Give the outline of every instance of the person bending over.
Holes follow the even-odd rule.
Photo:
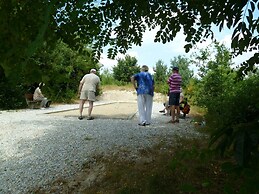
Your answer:
[[[84,119],[83,118],[83,114],[82,116],[84,105],[84,104],[87,100],[89,103],[88,112],[88,116],[87,120],[92,120],[93,118],[91,115],[93,108],[93,104],[96,99],[96,95],[95,94],[99,86],[100,82],[100,78],[96,75],[96,71],[95,69],[91,69],[89,74],[83,75],[85,76],[81,79],[78,90],[78,94],[80,95],[79,114],[80,114],[78,118],[80,120]]]

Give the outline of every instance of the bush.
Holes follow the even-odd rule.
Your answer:
[[[209,111],[207,116],[210,126],[215,129],[212,135],[211,143],[217,143],[217,148],[222,154],[229,149],[233,149],[234,155],[236,160],[240,165],[245,166],[249,165],[252,160],[254,159],[258,160],[259,130],[258,132],[259,108],[259,77],[257,74],[235,84],[235,86],[233,86],[231,91],[229,87],[229,93],[223,97],[222,97],[221,101],[214,105],[221,108],[221,111]]]
[[[0,98],[0,109],[4,110],[15,109],[23,108],[27,106],[26,103],[24,96],[24,90],[22,86],[14,86],[11,84],[7,82],[2,81],[1,83],[0,81],[0,91],[1,89]]]

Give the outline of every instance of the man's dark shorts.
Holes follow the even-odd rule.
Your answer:
[[[169,105],[172,106],[172,105],[179,106],[180,94],[181,93],[170,93],[169,96]]]

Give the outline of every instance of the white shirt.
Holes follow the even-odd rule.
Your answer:
[[[97,86],[100,82],[100,78],[96,75],[93,73],[89,73],[91,74],[86,74],[82,79],[80,82],[82,85],[83,83],[82,90],[83,91],[87,91],[85,90],[92,91],[96,92],[96,88]]]

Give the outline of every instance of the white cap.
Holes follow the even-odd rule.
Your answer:
[[[96,73],[96,69],[92,69],[91,68],[90,73]]]
[[[45,83],[41,82],[39,84],[39,88],[41,86],[45,86]]]

